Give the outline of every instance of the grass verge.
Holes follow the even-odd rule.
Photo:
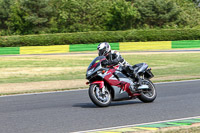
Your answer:
[[[87,87],[84,82],[86,82],[85,77],[86,70],[91,61],[96,57],[96,54],[71,54],[69,55],[46,55],[24,56],[2,56],[0,59],[0,94],[30,93],[34,92],[55,91],[60,89],[63,90],[74,88],[82,88]],[[155,76],[152,80],[154,82],[175,81],[195,79],[200,79],[200,53],[198,52],[176,52],[178,53],[170,52],[159,53],[155,52],[145,52],[147,53],[139,52],[133,53],[122,53],[122,55],[126,61],[133,65],[138,63],[145,62],[151,67],[153,72]]]
[[[154,133],[200,133],[200,126],[198,123],[197,126],[189,126],[172,128],[170,129],[171,128],[167,129],[169,128],[164,129],[166,128],[159,130],[161,131],[157,131]]]

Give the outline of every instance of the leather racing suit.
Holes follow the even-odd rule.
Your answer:
[[[131,79],[135,79],[134,70],[131,65],[128,65],[130,64],[126,61],[125,60],[120,54],[120,53],[114,50],[112,50],[107,54],[106,59],[108,60],[101,63],[105,66],[109,65],[107,66],[112,66],[110,65],[114,66],[120,64],[121,64],[122,69],[122,73],[123,73],[127,76],[133,78]]]

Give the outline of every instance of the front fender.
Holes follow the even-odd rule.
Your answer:
[[[95,81],[89,84],[94,84],[98,85],[101,90],[104,86],[104,81]]]

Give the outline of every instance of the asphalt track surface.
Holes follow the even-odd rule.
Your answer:
[[[158,95],[156,100],[152,103],[143,103],[138,100],[133,100],[117,102],[113,102],[110,107],[104,108],[99,108],[94,105],[89,99],[87,90],[71,91],[52,93],[35,94],[29,95],[7,96],[0,97],[0,132],[3,133],[64,133],[104,128],[136,124],[183,118],[189,117],[200,116],[200,79],[195,81],[191,81],[167,83],[156,84],[157,91]]]

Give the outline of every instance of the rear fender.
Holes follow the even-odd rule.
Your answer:
[[[151,68],[150,68],[146,70],[144,74],[144,77],[148,79],[150,79],[154,77],[153,73],[151,72]]]

